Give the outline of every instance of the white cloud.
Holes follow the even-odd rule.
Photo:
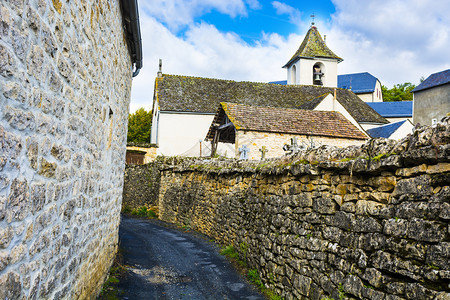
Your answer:
[[[341,72],[351,72],[368,71],[380,79],[381,83],[390,86],[408,81],[418,85],[420,76],[426,77],[432,73],[450,68],[450,61],[448,57],[450,46],[450,19],[448,13],[450,9],[450,2],[445,0],[425,1],[421,0],[407,1],[381,1],[333,0],[336,10],[328,38],[329,44],[332,50],[345,59],[339,66]]]
[[[140,2],[140,10],[145,12],[149,16],[153,16],[159,21],[165,24],[172,30],[177,30],[184,26],[193,23],[194,18],[202,15],[214,9],[233,18],[240,15],[247,16],[247,10],[245,4],[242,0],[171,0],[147,0]],[[250,0],[249,5],[254,7],[258,3],[256,0]]]
[[[259,2],[258,0],[245,0],[246,4],[248,5],[250,9],[255,9],[253,10],[261,9],[262,7],[262,6]]]
[[[301,12],[297,9],[291,6],[281,2],[277,1],[272,1],[272,5],[275,9],[277,14],[279,15],[283,15],[285,14],[289,16],[289,21],[294,24],[300,25],[301,21]]]

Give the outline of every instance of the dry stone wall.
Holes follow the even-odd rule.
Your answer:
[[[149,163],[144,165],[126,165],[124,178],[123,193],[122,210],[130,210],[137,209],[144,206],[148,208],[159,205],[157,200],[159,195],[160,178],[159,165],[158,163]]]
[[[116,251],[124,167],[128,109],[131,83],[131,63],[124,37],[119,1],[7,0],[0,3],[0,299],[82,299],[94,297],[101,287]]]
[[[167,159],[162,167],[159,197],[159,211],[161,220],[188,226],[205,233],[224,245],[233,245],[239,251],[241,258],[248,261],[250,268],[257,268],[264,284],[286,299],[343,299],[450,299],[450,237],[449,233],[450,207],[450,118],[434,128],[422,127],[400,142],[381,139],[372,140],[361,146],[354,146],[341,149],[326,146],[285,159],[256,162],[184,160],[175,158]]]

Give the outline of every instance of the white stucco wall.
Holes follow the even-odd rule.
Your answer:
[[[393,139],[399,140],[405,137],[409,134],[412,133],[414,126],[411,121],[406,121],[408,122],[405,122],[388,138]]]
[[[179,113],[166,112],[161,111],[159,115],[159,123],[157,127],[158,133],[158,147],[157,154],[168,156],[180,155],[189,150],[196,145],[199,144],[199,140],[204,140],[207,134],[209,128],[214,118],[214,114]]]
[[[388,123],[395,123],[400,121],[409,120],[411,123],[412,121],[412,117],[399,117],[395,118],[384,118],[390,122]]]
[[[383,100],[381,88],[381,83],[377,80],[374,92],[370,93],[362,93],[357,94],[358,97],[365,102],[382,102]]]
[[[321,70],[325,74],[322,78],[323,86],[328,87],[337,87],[337,61],[324,59],[319,60],[315,59],[309,59],[301,58],[287,69],[287,80],[288,84],[313,85],[313,66],[317,63],[322,63],[325,67]],[[294,83],[292,75],[292,69],[294,65],[296,68],[296,80]]]

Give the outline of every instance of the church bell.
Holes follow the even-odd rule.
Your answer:
[[[314,67],[313,78],[313,83],[316,85],[321,85],[323,84],[321,79],[324,74],[321,71],[320,67]]]

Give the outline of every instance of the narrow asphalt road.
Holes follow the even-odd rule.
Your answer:
[[[208,299],[246,299],[253,300],[265,298],[246,282],[242,278],[225,258],[219,254],[217,246],[195,235],[159,225],[153,221],[122,217],[119,233],[120,246],[123,251],[124,264],[127,268],[127,275],[120,282],[118,287],[123,292],[122,299],[191,299],[199,300]]]

